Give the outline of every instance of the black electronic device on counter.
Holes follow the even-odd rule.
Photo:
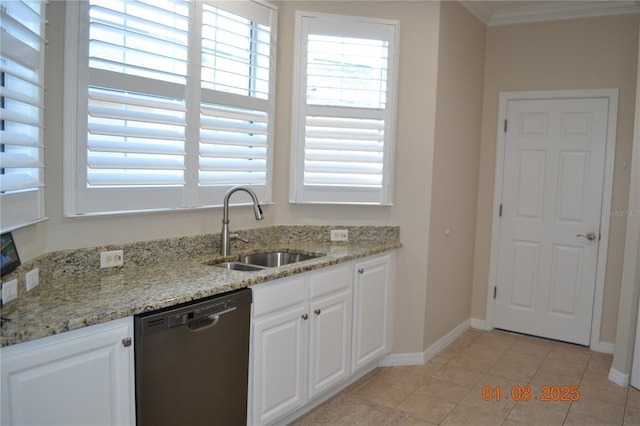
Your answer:
[[[0,275],[4,276],[15,270],[21,263],[15,243],[12,234],[9,232],[0,235],[0,246],[1,258],[0,263],[1,267],[1,271]]]

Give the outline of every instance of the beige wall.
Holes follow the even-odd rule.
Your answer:
[[[498,99],[499,93],[505,91],[619,88],[619,109],[612,209],[625,210],[627,205],[629,182],[629,167],[623,169],[623,162],[629,162],[631,154],[638,40],[638,15],[620,15],[607,17],[492,27],[487,31],[485,81],[477,213],[472,310],[472,318],[484,319],[486,311],[495,162],[496,154]],[[620,288],[625,232],[625,218],[612,217],[611,221],[601,334],[601,342],[614,342]]]
[[[470,314],[477,196],[477,181],[480,151],[480,133],[483,90],[486,27],[457,2],[446,2],[441,5],[438,62],[438,73],[433,181],[432,186],[432,200],[424,339],[424,346],[427,347],[469,318]]]

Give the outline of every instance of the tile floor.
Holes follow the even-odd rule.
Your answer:
[[[294,422],[294,426],[321,425],[416,425],[512,426],[523,425],[640,425],[640,390],[621,387],[609,381],[608,376],[612,355],[597,353],[582,347],[497,331],[469,330],[430,361],[420,366],[378,368],[323,404]],[[575,401],[541,401],[542,391],[544,386],[578,386],[579,398]],[[530,400],[512,400],[511,391],[516,393],[527,385],[531,388]],[[491,401],[483,400],[482,394],[484,386],[490,386],[494,392]],[[501,399],[497,402],[495,388],[500,385]],[[491,396],[486,388],[486,397]]]

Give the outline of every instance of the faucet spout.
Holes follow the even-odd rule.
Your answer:
[[[252,198],[255,218],[257,220],[263,220],[263,213],[257,196],[253,190],[247,187],[241,186],[236,186],[229,189],[224,197],[222,226],[220,250],[221,255],[226,256],[230,255],[230,244],[229,221],[229,199],[232,194],[238,191],[243,191],[249,194]]]

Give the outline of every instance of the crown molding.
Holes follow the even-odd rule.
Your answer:
[[[634,13],[640,13],[640,1],[566,1],[546,2],[542,1],[538,3],[524,2],[520,4],[513,2],[496,6],[497,2],[471,1],[461,1],[459,2],[474,15],[488,26],[493,26],[525,23],[601,16]]]
[[[459,1],[464,7],[486,25],[488,25],[494,12],[492,8],[484,1]]]

